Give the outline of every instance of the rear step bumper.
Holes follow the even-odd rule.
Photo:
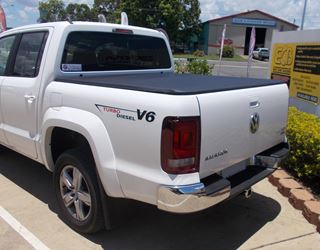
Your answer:
[[[189,213],[199,211],[210,207],[226,199],[231,198],[241,193],[264,178],[268,176],[278,168],[278,164],[289,154],[289,144],[284,142],[261,153],[255,156],[253,162],[254,165],[248,165],[246,169],[227,178],[223,178],[217,174],[214,174],[201,180],[201,182],[189,185],[169,186],[161,186],[158,191],[158,208],[162,210],[177,213]]]

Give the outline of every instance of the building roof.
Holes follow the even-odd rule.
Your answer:
[[[275,19],[279,21],[283,22],[296,28],[300,27],[299,26],[290,22],[267,13],[259,10],[253,10],[251,11],[243,12],[231,15],[225,16],[218,18],[212,19],[205,22],[204,23],[210,22],[209,23],[221,20],[235,17],[246,14],[257,13],[264,15],[273,19]]]

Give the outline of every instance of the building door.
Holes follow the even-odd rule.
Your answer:
[[[255,49],[258,48],[263,48],[265,43],[266,31],[268,29],[264,28],[256,28],[256,38]],[[245,44],[244,55],[248,55],[249,51],[250,36],[251,36],[252,27],[247,27],[246,30]]]

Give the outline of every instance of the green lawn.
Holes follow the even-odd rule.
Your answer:
[[[173,54],[174,58],[194,58],[206,60],[219,60],[219,56],[217,55],[207,55],[203,57],[197,57],[191,54]],[[247,60],[238,55],[236,55],[232,58],[222,58],[222,61],[247,61]]]

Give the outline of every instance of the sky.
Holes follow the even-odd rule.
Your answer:
[[[224,16],[257,9],[286,20],[300,26],[304,2],[306,0],[278,0],[276,1],[268,0],[200,0],[201,14],[200,18],[203,21]],[[38,5],[39,0],[0,0],[0,2],[6,14],[8,27],[16,27],[28,24],[36,23],[39,16]],[[320,29],[320,0],[308,0],[305,20],[304,29]],[[77,1],[73,0],[63,0],[67,4],[72,2],[85,3],[92,7],[93,0],[81,0]]]

